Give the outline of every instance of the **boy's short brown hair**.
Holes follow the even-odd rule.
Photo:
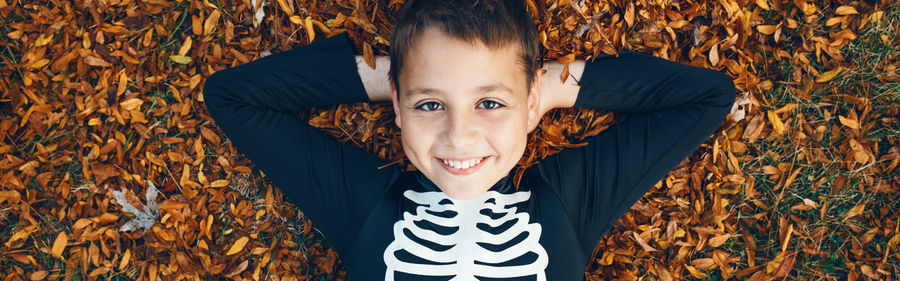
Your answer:
[[[531,87],[536,71],[542,67],[541,48],[533,20],[524,6],[524,0],[408,0],[401,8],[394,24],[390,40],[390,66],[389,75],[396,90],[400,92],[398,78],[404,64],[405,57],[416,38],[428,28],[435,27],[450,35],[472,43],[479,40],[492,50],[512,44],[517,45],[520,52],[520,62],[526,75],[527,87]]]

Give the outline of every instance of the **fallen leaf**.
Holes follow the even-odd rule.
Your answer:
[[[58,258],[62,258],[62,253],[66,247],[67,245],[68,239],[66,234],[63,230],[62,232],[60,232],[55,240],[51,250],[51,255],[54,257]]]
[[[234,242],[226,254],[227,255],[232,255],[237,253],[241,251],[249,240],[249,238],[245,236],[243,236]]]
[[[817,77],[815,81],[820,83],[829,81],[839,74],[843,69],[841,66],[839,66],[829,71],[822,73]]]

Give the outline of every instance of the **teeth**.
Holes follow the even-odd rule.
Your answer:
[[[458,161],[448,160],[444,159],[443,162],[448,165],[454,168],[459,169],[466,169],[474,166],[480,163],[481,159],[482,158],[476,158],[478,159],[474,159],[466,161]]]

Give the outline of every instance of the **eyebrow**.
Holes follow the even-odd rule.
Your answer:
[[[474,92],[478,93],[495,92],[501,92],[511,96],[513,95],[513,91],[509,88],[502,84],[491,84],[477,87]],[[419,86],[411,89],[407,93],[407,97],[413,97],[419,95],[434,95],[445,94],[445,92],[439,89]]]

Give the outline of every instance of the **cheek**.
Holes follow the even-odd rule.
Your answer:
[[[414,118],[406,118],[410,115],[405,115],[402,121],[401,137],[403,149],[408,158],[415,163],[418,162],[416,158],[425,157],[429,157],[429,152],[437,137],[437,131],[435,131],[437,125],[430,123],[425,120]]]

